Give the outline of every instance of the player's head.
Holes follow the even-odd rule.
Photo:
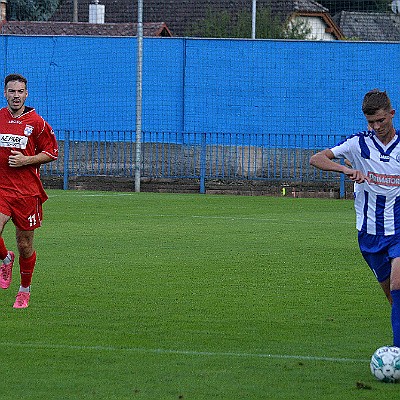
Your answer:
[[[376,114],[380,109],[387,112],[391,112],[392,110],[391,102],[386,92],[387,91],[381,91],[378,89],[374,89],[365,94],[362,105],[362,110],[365,115],[372,115]]]
[[[17,74],[10,74],[5,78],[4,83],[4,95],[7,101],[10,112],[15,116],[18,116],[23,113],[25,101],[28,95],[27,86],[27,79],[21,75]]]
[[[393,118],[395,114],[395,111],[392,107],[391,102],[386,92],[377,89],[373,89],[366,94],[363,99],[362,110],[367,120],[369,130],[373,130],[380,136],[391,135],[393,131]]]
[[[4,88],[6,88],[9,82],[17,81],[25,84],[25,88],[27,85],[27,79],[23,76],[19,74],[10,74],[5,78],[4,83]]]

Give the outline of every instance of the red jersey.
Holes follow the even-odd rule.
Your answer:
[[[50,125],[30,107],[25,107],[25,111],[21,116],[14,118],[8,108],[0,108],[0,195],[9,196],[39,196],[43,203],[47,198],[40,177],[39,171],[40,165],[28,165],[20,167],[10,167],[8,163],[11,150],[19,151],[25,155],[29,156],[33,156],[43,152],[54,160],[58,158],[58,145],[53,131]]]

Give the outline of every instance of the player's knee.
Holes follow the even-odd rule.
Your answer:
[[[34,252],[33,245],[32,241],[26,238],[19,238],[18,237],[17,242],[18,251],[21,257],[25,258],[29,258],[33,253]]]
[[[391,275],[390,282],[390,289],[391,291],[396,290],[400,290],[400,273],[393,273],[393,270]]]

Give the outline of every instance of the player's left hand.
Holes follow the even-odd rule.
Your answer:
[[[10,167],[20,167],[24,165],[25,165],[25,160],[26,156],[22,153],[19,151],[11,150],[11,155],[9,156],[8,163]]]

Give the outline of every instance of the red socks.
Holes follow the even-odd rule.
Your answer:
[[[2,237],[0,237],[0,260],[4,260],[7,256],[8,255],[8,251],[5,245],[5,243]]]
[[[28,258],[19,257],[19,262],[21,278],[21,286],[26,288],[30,286],[35,265],[36,261],[36,251],[34,251],[32,255]],[[0,237],[0,260],[6,259],[8,252],[2,237]]]
[[[34,269],[36,261],[36,253],[34,250],[34,252],[29,258],[25,258],[19,257],[19,262],[21,278],[21,286],[26,288],[30,286]]]

